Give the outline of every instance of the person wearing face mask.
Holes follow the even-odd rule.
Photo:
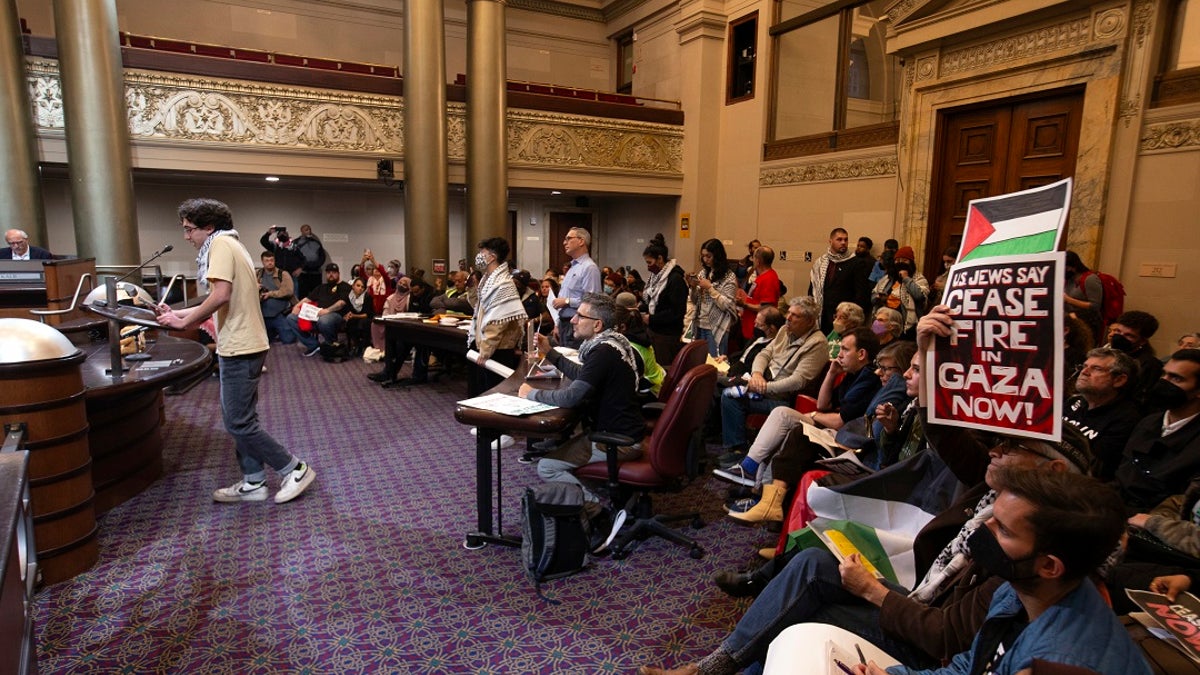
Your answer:
[[[473,317],[467,336],[468,348],[478,352],[468,384],[468,396],[478,396],[505,378],[486,369],[483,365],[490,359],[516,369],[520,360],[516,352],[524,336],[525,322],[528,318],[506,260],[510,250],[507,240],[497,237],[480,241],[474,261],[475,268],[482,276],[480,283],[469,291],[468,298],[473,310]]]
[[[872,332],[878,336],[881,345],[885,345],[898,338],[903,331],[903,317],[900,311],[885,307],[875,310],[871,327]]]
[[[1155,316],[1143,311],[1133,310],[1124,312],[1109,326],[1107,347],[1126,353],[1137,361],[1139,368],[1139,377],[1132,396],[1144,413],[1163,410],[1148,400],[1148,391],[1158,380],[1162,372],[1163,363],[1158,359],[1149,341],[1157,331],[1159,323]]]
[[[1141,420],[1131,433],[1116,473],[1116,482],[1124,502],[1134,512],[1152,508],[1171,495],[1182,494],[1189,481],[1200,472],[1200,350],[1186,349],[1175,352],[1163,367],[1161,377],[1147,390],[1146,403],[1164,412],[1152,413]]]
[[[872,295],[875,309],[887,308],[899,311],[903,319],[901,336],[912,334],[926,305],[926,300],[929,293],[929,284],[925,277],[915,270],[915,253],[911,247],[905,245],[896,252],[894,262],[888,270],[888,274],[876,284]]]
[[[698,662],[673,670],[645,667],[638,671],[642,675],[757,673],[771,641],[788,626],[806,622],[824,623],[848,630],[875,644],[907,665],[932,667],[968,648],[984,621],[989,602],[1006,580],[973,558],[972,536],[994,516],[998,487],[1006,470],[1085,474],[1093,461],[1085,438],[1071,427],[1065,427],[1061,443],[1006,436],[989,447],[974,433],[955,427],[929,424],[930,444],[963,484],[973,486],[925,525],[914,542],[915,567],[924,576],[913,590],[877,579],[854,558],[841,563],[823,549],[804,549],[775,558],[760,569],[738,580],[737,595],[758,595],[723,645]],[[950,331],[949,324],[929,324],[924,345],[935,332]],[[1098,565],[1116,545],[1116,533],[1093,566]]]
[[[658,362],[665,367],[669,366],[682,345],[683,322],[687,307],[688,289],[684,270],[670,257],[663,235],[659,233],[655,235],[642,253],[650,276],[646,281],[640,308],[643,313]]]
[[[1146,660],[1089,578],[1104,562],[1124,532],[1120,509],[1112,492],[1088,477],[1006,469],[996,476],[998,492],[990,517],[970,537],[967,544],[978,566],[1006,582],[993,594],[987,616],[968,649],[954,656],[947,667],[922,672],[903,664],[884,669],[873,662],[855,667],[855,675],[964,675],[984,672],[1007,675],[1030,672],[1035,659],[1082,668],[1089,672],[1150,675]]]

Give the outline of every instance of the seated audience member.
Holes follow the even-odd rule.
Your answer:
[[[971,432],[944,426],[933,446],[964,484],[972,486],[949,508],[929,522],[916,537],[913,553],[922,579],[913,590],[877,579],[854,557],[842,563],[825,549],[810,548],[789,552],[739,580],[747,595],[758,595],[724,643],[698,663],[675,670],[642,667],[642,675],[670,675],[686,673],[730,674],[743,670],[756,673],[770,643],[785,627],[802,622],[826,623],[854,632],[911,666],[932,667],[968,648],[984,621],[989,601],[1010,575],[1006,569],[993,569],[995,544],[991,538],[997,503],[1005,499],[997,494],[1016,473],[1085,473],[1092,460],[1084,438],[1072,428],[1064,429],[1063,441],[1057,444],[1019,437],[1006,437],[988,450]],[[1116,545],[1116,533],[1091,565],[1093,570]],[[1088,490],[1105,495],[1099,483],[1087,482]],[[1024,554],[1010,562],[1025,561]]]
[[[616,296],[615,302],[619,310],[617,316],[618,331],[628,339],[631,345],[638,352],[641,368],[638,392],[645,402],[655,400],[659,394],[662,382],[665,377],[666,371],[656,360],[650,338],[637,307],[637,298],[631,293],[627,291]]]
[[[315,355],[319,350],[319,337],[327,343],[336,343],[339,332],[345,324],[345,314],[348,312],[350,285],[340,280],[340,271],[337,263],[329,263],[325,265],[326,282],[315,287],[306,298],[319,308],[314,332],[302,331],[299,324],[299,314],[304,303],[297,303],[293,308],[289,321],[303,347],[306,356]]]
[[[1128,524],[1134,527],[1143,529],[1168,546],[1196,559],[1200,563],[1200,511],[1196,508],[1200,498],[1200,475],[1192,479],[1184,493],[1170,497],[1148,512],[1139,513],[1129,517]]]
[[[881,384],[872,364],[879,350],[878,340],[868,328],[859,327],[842,336],[838,357],[830,365],[819,391],[817,399],[817,411],[810,416],[817,426],[836,430],[842,428],[846,422],[863,416],[868,409],[868,405]]]
[[[636,459],[641,453],[641,442],[645,434],[645,423],[637,398],[629,394],[636,389],[639,373],[636,351],[616,329],[617,307],[611,298],[602,294],[585,293],[571,319],[575,336],[582,341],[578,356],[583,365],[578,365],[552,349],[549,338],[541,335],[537,336],[539,353],[572,381],[567,387],[555,390],[538,390],[523,382],[518,392],[521,397],[565,408],[577,409],[583,418],[583,431],[538,461],[537,472],[543,480],[581,484],[572,471],[588,463],[604,461],[607,456],[604,447],[589,440],[587,433],[606,432],[629,436],[635,442],[618,450],[620,460]],[[598,496],[583,487],[589,517],[601,511]]]
[[[1141,416],[1129,393],[1137,380],[1137,363],[1126,354],[1110,348],[1099,348],[1088,351],[1086,360],[1079,370],[1075,386],[1076,395],[1067,400],[1064,406],[1064,419],[1074,425],[1088,438],[1098,463],[1094,473],[1100,480],[1112,480],[1129,437]]]
[[[508,242],[501,237],[492,237],[479,241],[474,261],[475,269],[483,275],[479,284],[471,287],[468,294],[473,316],[467,336],[468,348],[477,352],[478,356],[469,369],[468,396],[477,396],[503,381],[503,377],[485,368],[484,364],[491,359],[515,370],[521,360],[516,351],[522,348],[527,314],[507,262],[510,249]]]
[[[1099,568],[1124,532],[1116,496],[1091,478],[1026,471],[1007,471],[998,475],[1000,491],[991,516],[971,543],[976,559],[984,568],[1007,581],[994,594],[985,620],[968,649],[954,656],[949,665],[926,675],[963,675],[987,672],[1001,674],[1030,673],[1035,659],[1101,673],[1147,675],[1151,672],[1142,654],[1089,577]],[[872,662],[856,670],[866,675],[918,675],[915,669],[902,665],[883,670]]]
[[[721,406],[722,435],[725,447],[733,452],[747,448],[745,424],[746,416],[753,413],[766,414],[776,407],[792,405],[797,394],[813,390],[824,367],[828,364],[825,337],[817,328],[821,309],[810,296],[797,296],[790,301],[786,321],[787,329],[779,332],[774,341],[758,353],[751,368],[751,375],[746,384],[728,388],[722,393]]]
[[[1063,368],[1064,390],[1067,396],[1074,396],[1076,382],[1075,377],[1086,360],[1088,352],[1094,347],[1091,330],[1083,321],[1073,314],[1068,313],[1064,318]]]
[[[348,309],[345,317],[348,348],[353,356],[360,357],[370,343],[371,328],[375,314],[372,300],[366,289],[365,281],[361,278],[355,278],[351,286],[351,292],[347,295]]]
[[[893,340],[898,339],[903,332],[903,318],[899,311],[885,307],[874,310],[871,330],[877,336],[881,346],[885,346]]]
[[[537,319],[543,310],[543,304],[539,296],[540,283],[533,282],[529,272],[523,270],[513,273],[513,281],[516,286],[521,303],[526,312],[527,319]]]
[[[430,348],[423,346],[416,346],[411,377],[398,380],[398,375],[414,346],[403,339],[397,330],[387,333],[384,352],[383,367],[380,371],[367,375],[368,379],[380,383],[383,388],[388,388],[428,383]],[[421,314],[430,313],[429,302],[433,294],[430,286],[422,280],[402,277],[397,281],[395,292],[389,297],[385,306],[385,314],[395,314],[403,312],[415,312]]]
[[[293,282],[290,274],[276,267],[274,254],[265,250],[260,256],[262,267],[257,271],[260,302],[261,309],[269,340],[279,339],[283,344],[293,344],[296,340],[296,335],[292,330],[287,318],[293,302]]]
[[[645,283],[640,274],[637,270],[631,267],[626,270],[626,287],[629,292],[633,293],[640,303],[642,299],[642,295],[645,288]]]
[[[910,246],[904,246],[897,250],[892,267],[887,269],[887,275],[876,283],[872,296],[873,305],[876,309],[885,307],[901,312],[903,327],[900,335],[909,334],[914,331],[918,319],[927,305],[926,300],[929,293],[929,283],[922,274],[917,271],[914,251]]]
[[[1186,334],[1180,337],[1177,342],[1176,350],[1187,349],[1200,349],[1200,332],[1195,332]],[[1169,357],[1161,359],[1164,363]]]
[[[922,355],[918,349],[911,357],[909,368],[903,374],[905,394],[909,402],[904,407],[885,401],[874,409],[875,421],[874,429],[878,451],[876,463],[879,468],[911,457],[928,448],[918,395],[920,385]],[[883,352],[889,348],[884,346]]]
[[[739,521],[750,523],[783,520],[783,503],[789,486],[797,485],[800,477],[810,469],[818,454],[808,441],[791,433],[806,423],[812,424],[811,417],[792,408],[780,407],[771,411],[743,460],[735,467],[713,470],[716,476],[747,487],[762,487],[762,497],[751,509],[744,511],[730,510],[729,515]],[[871,367],[882,384],[863,410],[873,418],[873,411],[886,404],[903,409],[908,400],[906,380],[898,375],[901,364],[911,360],[916,351],[915,343],[909,341],[894,342],[880,351]],[[847,446],[865,450],[862,457],[866,463],[873,456],[874,469],[881,468],[880,453],[873,447],[879,432],[864,432],[863,444]],[[771,461],[771,481],[765,481],[763,466]],[[873,426],[879,426],[879,422],[872,420]],[[844,445],[848,439],[838,438]],[[788,455],[788,449],[793,449],[793,455]]]
[[[740,352],[727,356],[723,355],[716,357],[715,362],[729,364],[729,370],[717,380],[720,387],[734,386],[742,383],[741,376],[750,373],[756,356],[774,340],[785,323],[784,315],[775,307],[765,307],[756,314],[754,327],[753,340],[746,344]]]
[[[745,286],[746,290],[739,290],[736,296],[736,302],[741,308],[741,335],[745,341],[754,338],[754,323],[758,312],[765,307],[776,307],[782,297],[780,280],[772,266],[775,256],[774,250],[766,246],[759,246],[752,253],[753,268]]]
[[[451,276],[452,286],[432,299],[430,303],[430,308],[433,313],[455,312],[467,315],[471,315],[472,309],[467,297],[470,274],[462,270],[454,272]]]
[[[611,272],[604,276],[602,285],[605,294],[614,298],[620,293],[626,291],[626,282],[624,276],[615,272]]]
[[[1115,475],[1118,488],[1127,507],[1135,511],[1152,508],[1171,495],[1181,494],[1190,480],[1200,472],[1200,349],[1176,351],[1162,368],[1161,376],[1146,392],[1145,403],[1153,409],[1166,411],[1152,413],[1141,420],[1131,433]]]
[[[52,260],[54,255],[46,249],[29,244],[28,235],[24,230],[14,228],[6,231],[5,235],[7,247],[0,250],[0,259],[7,260]]]
[[[843,302],[837,306],[833,320],[833,330],[827,337],[827,342],[829,346],[829,358],[832,362],[837,357],[842,335],[846,334],[863,324],[864,316],[862,308],[854,302]]]
[[[1133,310],[1124,312],[1108,327],[1108,347],[1124,352],[1134,358],[1139,367],[1139,378],[1133,390],[1133,398],[1139,405],[1143,413],[1153,412],[1162,408],[1154,408],[1146,400],[1149,389],[1156,384],[1162,371],[1163,364],[1158,359],[1149,341],[1159,328],[1159,322],[1154,316],[1144,311]]]
[[[553,332],[555,327],[555,322],[547,307],[548,300],[552,291],[556,296],[559,289],[558,281],[552,277],[547,277],[540,280],[540,289],[539,298],[542,308],[538,329],[539,334],[550,336]]]

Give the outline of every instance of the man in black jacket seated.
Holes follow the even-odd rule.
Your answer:
[[[625,435],[635,440],[632,445],[618,448],[621,460],[635,459],[641,452],[641,441],[645,433],[645,423],[635,394],[640,371],[637,354],[626,338],[616,330],[616,307],[613,299],[601,294],[587,293],[583,298],[571,320],[576,338],[582,340],[579,352],[580,366],[553,350],[546,336],[538,335],[538,352],[572,381],[567,387],[556,390],[540,390],[523,383],[518,391],[521,397],[565,408],[577,409],[582,413],[584,430],[539,461],[538,472],[543,480],[580,483],[573,473],[574,469],[592,462],[604,461],[607,455],[603,446],[591,443],[585,434],[598,431]],[[599,498],[584,487],[587,513],[592,517],[600,512]]]

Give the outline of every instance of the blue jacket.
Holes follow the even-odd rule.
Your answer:
[[[1028,625],[1017,638],[994,670],[996,675],[1012,675],[1031,666],[1035,658],[1055,663],[1088,668],[1104,675],[1151,675],[1149,667],[1110,607],[1106,605],[1092,583],[1086,580],[1078,587]],[[955,656],[948,667],[935,670],[913,670],[903,666],[893,666],[886,670],[892,675],[961,675],[971,672],[976,660],[986,661],[992,654],[977,653],[982,649],[977,634],[971,649]],[[1006,583],[999,587],[993,597],[985,624],[998,617],[1011,617],[1024,610],[1011,584]]]

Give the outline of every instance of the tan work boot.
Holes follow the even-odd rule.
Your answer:
[[[772,560],[776,557],[777,553],[776,547],[760,548],[757,553],[759,557],[769,561]]]
[[[729,512],[729,516],[739,523],[748,525],[766,522],[780,522],[784,519],[783,508],[783,503],[787,490],[787,484],[781,481],[775,480],[770,483],[763,485],[761,499],[755,507],[743,513]]]

